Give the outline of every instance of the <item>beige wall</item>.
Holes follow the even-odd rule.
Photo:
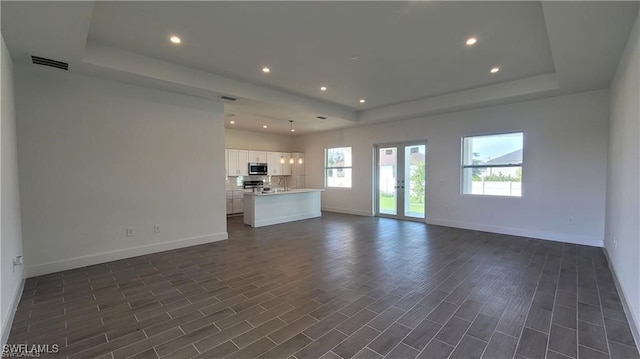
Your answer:
[[[291,136],[257,132],[255,131],[249,131],[230,129],[226,128],[225,131],[225,148],[241,149],[283,152],[291,152],[292,146],[292,141]]]
[[[611,86],[611,101],[608,172],[607,181],[606,240],[605,245],[612,265],[619,281],[624,296],[629,307],[630,319],[637,343],[640,344],[640,276],[640,188],[640,70],[640,13],[632,31]]]
[[[1,52],[1,122],[0,126],[1,142],[0,151],[1,157],[0,161],[1,173],[0,179],[1,185],[0,199],[1,204],[0,221],[1,226],[0,241],[1,290],[0,301],[0,346],[5,344],[16,307],[22,291],[23,275],[23,266],[13,266],[13,258],[22,255],[22,240],[17,156],[16,131],[16,121],[14,103],[13,65],[3,38],[2,37]]]
[[[306,157],[306,179],[308,188],[322,188],[324,184],[323,173],[324,149],[328,147],[353,146],[353,189],[331,188],[323,193],[322,204],[325,210],[367,215],[373,214],[373,195],[374,145],[400,141],[427,140],[426,165],[426,215],[429,223],[487,231],[601,246],[604,235],[604,214],[608,128],[609,94],[607,89],[552,98],[359,127],[303,136],[296,142]],[[462,136],[511,132],[524,131],[524,157],[522,198],[513,198],[461,195],[460,171],[461,141]],[[569,217],[574,219],[576,223],[569,223]]]
[[[23,236],[28,277],[40,274],[153,252],[219,240],[227,238],[224,181],[224,128],[223,105],[218,102],[81,76],[57,70],[25,65],[16,67],[16,98],[20,184],[22,191]],[[125,229],[134,228],[134,237],[127,237]],[[152,233],[156,223],[161,229],[161,233]]]

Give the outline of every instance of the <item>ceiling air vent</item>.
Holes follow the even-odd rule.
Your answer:
[[[54,60],[36,56],[31,56],[32,62],[34,64],[52,67],[68,71],[69,64],[67,63]]]
[[[237,98],[229,96],[222,96],[219,98],[226,100],[232,101],[236,101],[237,99]]]
[[[324,120],[325,120],[328,118],[324,116],[317,116],[317,119]]]

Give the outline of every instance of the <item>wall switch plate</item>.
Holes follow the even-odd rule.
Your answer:
[[[153,228],[153,232],[156,233],[160,233],[160,226],[158,225],[154,225]]]
[[[13,260],[13,273],[15,273],[15,267],[21,265],[23,265],[23,257],[21,256],[16,256]]]
[[[133,237],[134,235],[134,229],[130,227],[126,228],[126,236],[129,237]]]

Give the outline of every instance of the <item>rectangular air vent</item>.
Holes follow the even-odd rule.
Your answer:
[[[232,101],[236,101],[238,99],[230,96],[222,96],[219,98],[226,100]]]
[[[36,56],[31,56],[32,62],[34,64],[52,67],[68,71],[69,64],[67,63],[54,60]]]

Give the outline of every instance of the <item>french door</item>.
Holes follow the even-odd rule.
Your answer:
[[[425,216],[426,192],[425,170],[426,160],[426,141],[417,142],[376,145],[376,181],[375,185],[376,191],[376,216],[410,220],[424,220]]]

